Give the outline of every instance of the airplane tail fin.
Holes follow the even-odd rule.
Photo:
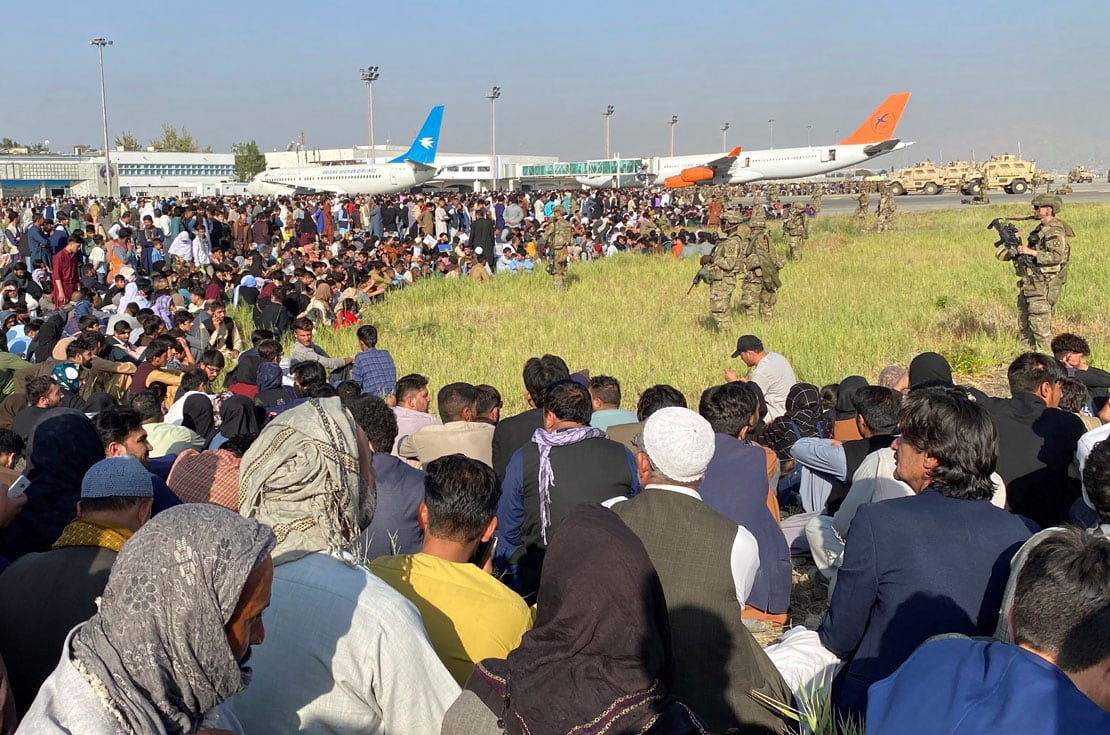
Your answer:
[[[400,163],[408,161],[429,165],[434,163],[439,137],[444,108],[441,104],[440,106],[433,107],[409,149],[403,154],[388,162],[393,163]]]
[[[864,145],[882,142],[892,138],[901,116],[910,96],[909,92],[891,94],[864,122],[852,135],[838,142],[837,145]]]

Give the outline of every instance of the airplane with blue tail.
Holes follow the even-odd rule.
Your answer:
[[[325,193],[345,196],[362,195],[377,195],[406,191],[433,179],[441,171],[435,164],[444,106],[433,107],[409,149],[403,154],[385,163],[377,164],[366,162],[353,164],[305,166],[269,169],[258,174],[247,184],[246,191],[251,194],[269,196]]]

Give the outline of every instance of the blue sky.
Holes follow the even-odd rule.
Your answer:
[[[226,151],[233,142],[255,139],[264,150],[282,149],[303,130],[312,148],[366,143],[366,99],[358,68],[377,64],[382,77],[374,85],[376,140],[408,144],[432,104],[447,105],[440,150],[483,153],[489,146],[489,105],[483,94],[494,84],[504,90],[497,104],[498,151],[554,154],[568,161],[603,155],[603,109],[612,103],[611,148],[625,156],[666,155],[669,117],[677,115],[676,154],[719,150],[722,122],[729,121],[728,145],[767,148],[773,118],[775,147],[807,144],[807,131],[816,145],[847,136],[889,92],[913,92],[898,132],[917,145],[886,159],[887,165],[1017,150],[1050,166],[1110,165],[1110,76],[1103,72],[1110,3],[1089,0],[1054,4],[995,0],[955,2],[669,2],[618,0],[607,2],[377,2],[201,1],[170,5],[58,1],[41,13],[7,11],[0,22],[3,61],[0,65],[0,135],[26,142],[49,139],[54,150],[101,141],[97,54],[87,41],[100,34],[115,41],[105,52],[111,136],[130,130],[145,142],[159,134],[163,122],[186,127],[199,142]]]

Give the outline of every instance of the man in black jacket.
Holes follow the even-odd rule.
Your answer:
[[[535,430],[543,426],[543,411],[538,407],[543,393],[550,385],[569,378],[569,371],[564,360],[556,355],[547,354],[542,357],[532,357],[524,364],[523,379],[525,386],[525,399],[531,408],[523,413],[501,420],[495,430],[492,442],[493,467],[499,479],[504,480],[506,466],[515,451],[530,441]]]
[[[476,217],[471,225],[471,235],[469,243],[477,252],[481,247],[481,257],[489,263],[491,272],[495,271],[497,254],[495,246],[494,235],[495,224],[488,210],[484,208],[477,209]]]
[[[1064,368],[1053,356],[1028,351],[1013,361],[1007,372],[1012,398],[992,398],[975,389],[971,389],[972,394],[990,414],[998,430],[999,457],[996,470],[1005,482],[1009,509],[1034,521],[1043,528],[1067,522],[1069,508],[1080,495],[1079,477],[1068,474],[1079,438],[1086,429],[1079,418],[1058,408],[1061,395],[1061,383],[1066,376]]]

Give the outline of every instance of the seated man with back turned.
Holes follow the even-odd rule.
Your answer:
[[[373,519],[360,535],[359,542],[363,558],[370,560],[393,554],[415,554],[421,549],[424,536],[418,521],[419,506],[424,500],[424,485],[425,473],[390,453],[397,434],[397,420],[394,413],[384,400],[373,395],[363,395],[345,403],[346,408],[366,435],[373,451],[372,466],[375,476],[377,504]]]
[[[837,583],[818,633],[822,646],[846,662],[832,682],[832,700],[839,716],[861,717],[866,710],[868,686],[894,672],[924,640],[940,634],[991,635],[996,624],[1011,557],[1030,534],[1022,519],[990,504],[995,488],[991,478],[997,458],[997,431],[987,412],[956,387],[915,389],[901,404],[898,416],[899,438],[895,440],[895,478],[907,483],[916,495],[861,505],[852,520]]]
[[[1010,626],[1015,644],[958,638],[933,641],[921,646],[896,673],[871,687],[866,730],[871,735],[1018,733],[1083,733],[1110,732],[1110,539],[1070,528],[1060,530],[1034,547],[1018,575]]]
[[[530,602],[538,587],[539,577],[549,536],[574,506],[586,502],[600,502],[620,496],[628,497],[640,491],[640,486],[631,453],[620,444],[606,438],[603,432],[588,425],[591,414],[589,393],[585,387],[571,380],[563,380],[547,388],[542,399],[543,426],[533,432],[532,440],[516,451],[508,464],[502,485],[503,493],[498,509],[496,564],[510,573],[510,585]]]
[[[619,381],[611,376],[599,375],[590,378],[588,387],[591,397],[593,411],[590,425],[607,432],[610,426],[637,421],[636,415],[629,411],[620,408],[621,398],[621,391]]]
[[[756,420],[759,405],[757,395],[747,384],[736,382],[707,388],[700,398],[698,412],[713,427],[715,448],[698,491],[705,504],[751,533],[758,543],[759,567],[749,594],[745,597],[743,618],[783,624],[789,607],[792,575],[789,549],[781,528],[769,505],[770,487],[766,471],[766,454],[761,446],[751,444],[747,437]]]
[[[541,357],[533,357],[528,359],[523,368],[523,380],[525,387],[525,399],[531,409],[507,418],[502,417],[496,427],[492,447],[493,467],[499,478],[504,479],[506,466],[516,450],[528,443],[536,430],[543,427],[543,411],[538,407],[543,392],[549,386],[559,381],[569,379],[570,373],[563,359],[555,355],[547,354]]]
[[[437,406],[442,424],[428,424],[402,439],[398,447],[398,454],[403,458],[416,460],[424,467],[437,458],[457,453],[476,459],[492,467],[492,440],[495,429],[493,425],[475,420],[475,409],[479,391],[473,385],[461,382],[447,384],[437,393]]]
[[[998,429],[998,473],[1006,484],[1008,508],[1013,512],[1029,518],[1043,528],[1067,522],[1072,504],[1080,497],[1080,481],[1070,470],[1079,439],[1085,433],[1085,426],[1078,417],[1058,408],[1062,390],[1061,384],[1066,375],[1063,366],[1049,355],[1027,352],[1015,359],[1007,369],[1011,399],[991,398],[976,389],[968,389],[988,412]]]
[[[0,576],[0,611],[6,624],[0,627],[0,645],[11,680],[18,712],[27,712],[40,687],[57,665],[67,636],[73,627],[91,617],[97,610],[96,600],[102,595],[112,566],[125,541],[150,518],[153,490],[150,475],[138,460],[128,455],[103,459],[91,467],[83,478],[75,519],[67,525],[51,551],[24,555]]]
[[[741,732],[778,733],[787,731],[784,720],[752,699],[750,691],[755,689],[787,705],[793,701],[785,682],[739,618],[760,563],[754,536],[702,502],[698,489],[715,450],[713,427],[704,418],[685,408],[667,407],[649,417],[637,442],[640,448],[636,458],[638,475],[646,489],[634,498],[613,503],[611,507],[643,543],[662,583],[670,619],[676,670],[671,693],[699,714],[714,733],[739,727]]]
[[[493,576],[490,554],[493,535],[497,524],[496,509],[502,490],[490,466],[457,453],[436,459],[428,465],[425,481],[425,496],[419,507],[420,526],[424,529],[424,543],[420,553],[383,557],[370,564],[370,569],[417,606],[434,649],[459,684],[464,686],[476,662],[488,658],[504,658],[516,647],[532,623],[532,613],[522,598]]]

